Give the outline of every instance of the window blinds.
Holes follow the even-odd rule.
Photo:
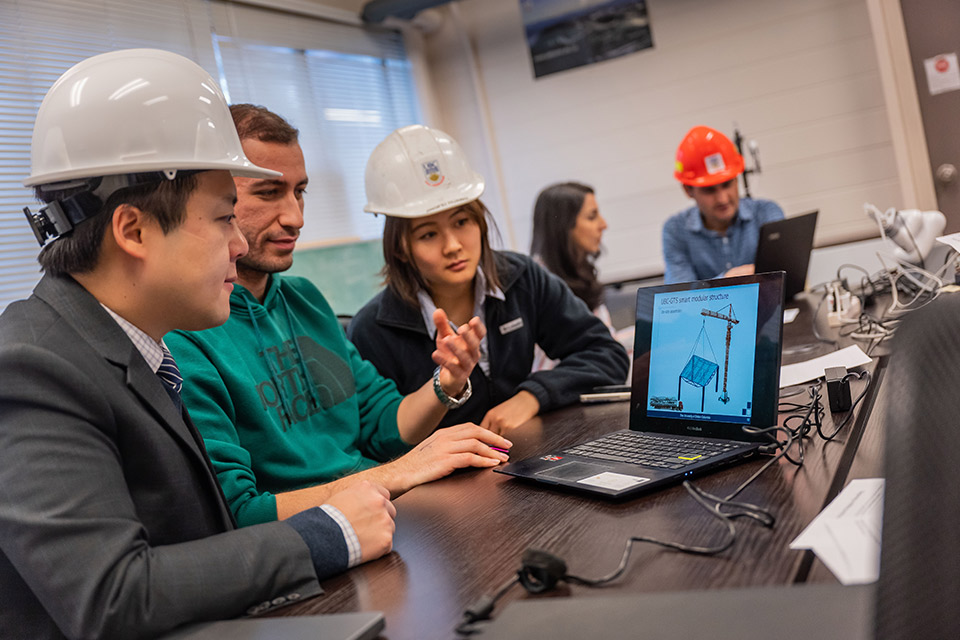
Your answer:
[[[36,207],[32,194],[20,185],[30,172],[29,152],[34,118],[45,92],[59,75],[78,61],[98,53],[125,48],[148,47],[166,49],[193,59],[218,78],[231,102],[254,102],[282,114],[299,128],[311,182],[306,199],[306,222],[301,242],[331,242],[378,236],[383,222],[361,211],[364,203],[363,175],[366,159],[373,147],[394,128],[419,121],[419,114],[412,80],[400,35],[389,30],[374,30],[218,0],[4,0],[0,5],[0,308],[29,294],[40,275],[36,260],[38,246],[21,212],[24,206]]]
[[[305,222],[299,245],[340,242],[379,237],[383,220],[362,212],[365,201],[363,178],[367,159],[374,147],[395,128],[420,121],[411,75],[399,33],[333,24],[216,0],[211,3],[214,34],[224,91],[232,103],[245,102],[263,105],[285,117],[298,129],[310,181],[305,198]]]
[[[173,1],[159,3],[146,0],[4,0],[0,5],[0,310],[12,301],[27,296],[40,276],[36,259],[39,247],[22,213],[23,206],[36,207],[32,193],[20,184],[29,175],[31,134],[37,110],[43,97],[56,78],[78,61],[95,54],[122,48],[141,47],[163,48],[192,58],[196,57],[185,16],[185,2]]]

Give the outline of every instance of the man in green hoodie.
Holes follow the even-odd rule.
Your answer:
[[[282,177],[263,179],[237,178],[237,220],[250,248],[237,263],[238,282],[230,298],[231,314],[225,325],[201,332],[179,332],[166,340],[186,381],[183,398],[201,433],[230,507],[241,526],[286,518],[325,501],[329,495],[366,479],[386,487],[394,498],[414,486],[446,476],[458,467],[494,467],[506,459],[511,442],[476,425],[464,424],[434,431],[443,416],[470,397],[469,375],[477,361],[485,330],[478,317],[454,331],[441,310],[434,316],[437,332],[436,373],[421,388],[405,397],[347,342],[336,316],[318,289],[306,279],[278,275],[292,265],[292,253],[303,222],[303,196],[308,180],[296,129],[276,114],[254,105],[234,105],[231,110],[246,156],[260,166],[282,172]]]

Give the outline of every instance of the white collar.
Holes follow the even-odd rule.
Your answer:
[[[158,343],[140,329],[101,303],[101,306],[107,311],[133,343],[153,372],[156,373],[162,362],[165,345],[162,341]]]

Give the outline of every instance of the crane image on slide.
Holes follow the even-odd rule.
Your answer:
[[[678,380],[677,402],[682,406],[680,399],[684,382],[701,390],[701,404],[700,411],[703,412],[704,408],[706,386],[713,380],[715,385],[715,392],[719,390],[719,378],[717,374],[720,366],[716,363],[717,358],[706,330],[706,322],[704,317],[701,324],[700,330]],[[653,403],[652,398],[651,405],[657,408]],[[712,360],[708,357],[712,355]]]
[[[731,401],[727,392],[727,387],[729,356],[731,340],[731,332],[732,326],[739,323],[739,321],[734,314],[732,303],[719,311],[714,311],[707,309],[702,309],[701,315],[726,321],[725,357],[724,362],[723,387],[722,394],[718,399],[725,404]],[[726,310],[726,314],[722,313]]]

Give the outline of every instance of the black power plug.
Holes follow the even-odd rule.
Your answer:
[[[522,568],[518,573],[519,581],[528,592],[536,594],[551,590],[566,576],[567,568],[564,560],[546,551],[528,548],[524,553],[522,559]]]
[[[845,366],[834,367],[826,368],[824,372],[827,388],[830,410],[834,413],[850,411],[852,404],[850,386],[849,382],[846,378],[847,370]]]

